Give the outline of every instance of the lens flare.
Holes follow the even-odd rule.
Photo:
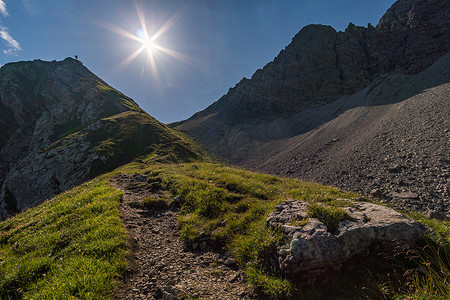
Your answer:
[[[186,55],[174,50],[158,44],[158,39],[166,33],[172,26],[178,22],[181,17],[182,13],[181,11],[175,14],[171,17],[153,34],[149,36],[149,31],[147,26],[147,22],[144,14],[136,4],[136,9],[140,25],[140,27],[134,34],[114,25],[110,24],[104,27],[113,32],[130,40],[138,42],[139,48],[134,51],[125,58],[117,67],[118,70],[123,69],[136,59],[142,52],[146,53],[148,63],[151,69],[152,74],[158,79],[158,74],[156,66],[156,56],[160,54],[166,54],[177,59],[189,64],[191,64],[189,59]]]

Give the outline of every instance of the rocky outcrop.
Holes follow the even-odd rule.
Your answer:
[[[350,24],[344,32],[337,32],[329,26],[309,25],[302,29],[275,59],[253,75],[251,79],[244,79],[210,107],[175,126],[198,139],[214,153],[236,164],[255,170],[320,182],[359,192],[369,196],[372,192],[407,209],[447,211],[450,206],[448,184],[448,131],[449,97],[447,84],[450,80],[448,53],[450,49],[450,2],[441,0],[398,0],[384,15],[377,26],[360,27]],[[418,194],[417,198],[397,198],[392,194],[409,191]]]
[[[7,64],[0,69],[0,123],[2,130],[0,134],[0,218],[37,204],[90,178],[127,162],[139,155],[154,152],[162,156],[172,153],[174,157],[178,156],[186,158],[193,157],[197,155],[194,147],[183,140],[178,134],[157,121],[140,109],[134,101],[114,89],[92,73],[77,60],[68,58],[63,61],[46,62],[42,61],[22,62]]]
[[[336,231],[331,232],[323,222],[316,218],[308,217],[306,202],[294,200],[286,200],[276,208],[277,210],[269,215],[267,219],[268,226],[280,229],[288,245],[278,248],[278,261],[280,270],[285,273],[298,274],[309,277],[315,277],[322,274],[331,269],[339,270],[341,266],[354,257],[369,254],[370,250],[376,246],[381,249],[385,247],[392,247],[396,244],[415,241],[424,235],[426,227],[419,223],[409,219],[392,209],[383,206],[365,202],[350,202],[351,207],[342,207],[352,218],[339,221]]]

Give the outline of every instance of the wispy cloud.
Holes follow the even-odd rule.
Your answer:
[[[23,50],[22,49],[19,43],[10,35],[8,30],[6,27],[2,26],[0,26],[0,37],[5,40],[7,45],[9,48],[3,51],[4,54],[15,55],[17,51]]]
[[[21,51],[22,49],[20,45],[9,33],[9,32],[8,28],[1,25],[0,26],[0,36],[6,43],[7,49],[3,49],[3,53],[7,55],[17,55],[17,51]],[[0,14],[6,17],[7,16],[9,15],[7,11],[5,2],[2,0],[0,0]]]
[[[6,5],[4,1],[2,0],[0,0],[0,13],[4,16],[8,16],[8,13],[6,9]]]

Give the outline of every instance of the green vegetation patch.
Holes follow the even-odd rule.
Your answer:
[[[328,232],[334,232],[338,227],[338,222],[345,219],[350,220],[354,219],[345,211],[341,208],[329,205],[323,205],[315,203],[310,203],[307,207],[307,212],[309,217],[318,219],[325,224]]]
[[[265,221],[268,214],[285,199],[296,199],[308,202],[308,217],[319,218],[332,232],[340,220],[352,218],[341,208],[352,204],[347,200],[357,200],[359,195],[341,191],[337,188],[255,173],[223,165],[203,162],[170,164],[157,162],[154,154],[119,168],[116,172],[146,174],[149,189],[164,190],[163,197],[144,199],[144,205],[153,209],[166,208],[170,203],[170,199],[178,197],[173,204],[180,208],[179,223],[181,237],[188,247],[199,240],[208,237],[215,247],[228,251],[246,275],[247,281],[272,298],[294,298],[311,293],[306,299],[322,298],[321,290],[309,290],[291,278],[285,278],[277,270],[274,258],[277,246],[286,243],[281,233],[266,226]],[[114,174],[107,174],[99,177],[19,215],[0,223],[0,299],[105,299],[112,298],[117,276],[125,271],[126,233],[121,223],[117,206],[123,194],[109,186],[107,180]],[[411,299],[442,299],[442,295],[449,295],[449,222],[429,219],[416,213],[413,217],[435,230],[424,245],[416,245],[416,250],[398,254],[408,259],[404,269],[407,285],[399,281],[396,288],[388,275],[374,278],[370,270],[353,271],[356,280],[342,279],[338,275],[333,281],[333,291],[340,295],[368,297],[375,295],[386,298]],[[291,225],[302,226],[308,219],[293,220]],[[365,289],[361,288],[368,282],[372,284]]]
[[[163,198],[146,197],[143,201],[143,204],[146,208],[156,210],[163,209],[167,209],[169,205],[168,204],[167,199]]]
[[[121,223],[117,206],[123,194],[108,185],[105,176],[98,178],[60,195],[35,208],[30,209],[14,217],[0,223],[0,299],[105,299],[111,295],[115,287],[115,277],[126,269],[125,257],[126,247],[126,233]]]
[[[425,240],[419,242],[413,249],[409,249],[406,256],[412,264],[408,266],[408,271],[404,273],[408,281],[407,285],[408,289],[407,293],[396,295],[396,299],[413,299],[417,300],[434,299],[446,299],[450,294],[450,221],[444,221],[435,219],[431,219],[419,213],[410,212],[406,215],[412,218],[431,228],[433,232],[428,235]]]

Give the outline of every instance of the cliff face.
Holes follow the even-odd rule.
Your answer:
[[[215,103],[203,111],[190,118],[186,123],[206,115],[217,114],[217,118],[230,125],[246,123],[257,123],[275,119],[307,108],[332,102],[345,95],[350,95],[363,88],[380,75],[393,72],[410,74],[422,71],[450,49],[450,33],[449,2],[440,0],[400,0],[393,4],[381,19],[377,26],[360,27],[350,24],[344,32],[336,32],[331,26],[315,25],[306,26],[293,38],[291,43],[271,62],[262,69],[256,71],[250,80],[245,78]]]
[[[115,90],[93,74],[78,61],[69,58],[60,62],[31,61],[7,64],[0,69],[0,169],[0,218],[39,203],[92,177],[129,161],[139,155],[154,152],[161,156],[172,151],[184,157],[193,157],[197,155],[195,148],[187,143],[174,131],[166,127],[141,110],[133,100]]]
[[[397,85],[398,81],[382,81],[391,75],[414,76],[424,71],[438,59],[450,51],[450,2],[443,0],[399,0],[392,5],[376,26],[361,27],[350,24],[344,32],[337,32],[329,26],[317,25],[306,26],[293,38],[291,43],[271,62],[262,69],[256,71],[250,79],[244,79],[212,105],[183,122],[177,123],[176,127],[195,137],[216,154],[232,162],[260,170],[285,174],[293,152],[285,153],[282,164],[273,163],[271,168],[262,167],[263,162],[257,158],[274,156],[285,147],[294,145],[283,144],[285,140],[305,134],[327,124],[351,107],[364,106],[380,106],[402,101],[423,90],[415,89],[398,95],[382,93],[377,97],[357,97],[359,102],[346,103],[338,101],[372,86],[368,94],[381,82],[384,89],[390,90],[389,84]],[[292,172],[301,178],[318,180],[352,189],[354,185],[307,175],[301,172]],[[445,77],[437,78],[419,86],[430,88],[445,83]],[[282,169],[274,170],[276,164]],[[297,139],[297,145],[304,143]],[[391,189],[402,189],[396,186]],[[395,85],[393,90],[399,90]],[[277,147],[272,146],[277,141]]]

